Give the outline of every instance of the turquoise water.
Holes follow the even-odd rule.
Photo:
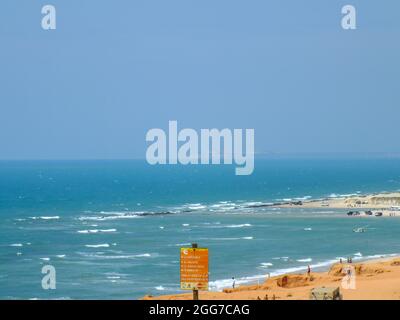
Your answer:
[[[325,268],[340,257],[352,256],[355,260],[400,253],[399,233],[400,218],[347,217],[344,210],[331,210],[252,208],[254,204],[266,203],[288,199],[304,199],[396,190],[400,190],[400,161],[393,159],[278,159],[274,160],[257,160],[254,175],[247,177],[234,176],[234,167],[218,166],[164,166],[152,167],[141,161],[72,161],[0,162],[0,299],[24,298],[121,299],[135,299],[147,294],[163,294],[179,292],[179,248],[194,242],[210,250],[210,289],[217,290],[230,285],[230,278],[234,276],[238,284],[259,281],[268,273],[272,275],[293,271],[304,271],[309,264],[314,269]],[[41,267],[52,264],[57,270],[57,290],[43,290],[41,286]],[[358,226],[369,226],[366,233],[353,233],[352,229]]]

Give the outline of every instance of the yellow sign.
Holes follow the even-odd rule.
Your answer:
[[[180,274],[181,290],[208,290],[208,248],[181,248],[180,257]]]

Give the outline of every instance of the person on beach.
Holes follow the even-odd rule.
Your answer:
[[[310,265],[308,265],[307,274],[309,276],[310,276],[311,270]]]
[[[235,289],[235,279],[236,278],[232,277],[232,288]]]

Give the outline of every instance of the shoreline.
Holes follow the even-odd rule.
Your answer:
[[[262,283],[242,285],[235,288],[226,288],[221,291],[200,291],[200,300],[309,300],[310,291],[314,288],[323,287],[339,287],[344,300],[374,300],[383,299],[396,300],[400,299],[400,255],[394,255],[385,257],[366,260],[362,260],[356,263],[343,263],[337,262],[330,265],[326,271],[312,272],[307,276],[307,272],[301,273],[288,273],[267,278]],[[155,296],[148,295],[141,298],[144,300],[192,300],[192,292],[184,293]],[[346,278],[346,271],[349,267],[353,270],[355,277],[355,288],[347,289],[341,284]]]
[[[379,192],[381,193],[365,194],[356,194],[340,197],[327,197],[319,199],[311,199],[292,201],[285,201],[271,204],[269,207],[274,208],[292,208],[337,209],[348,209],[347,214],[350,216],[381,216],[400,217],[400,192]]]

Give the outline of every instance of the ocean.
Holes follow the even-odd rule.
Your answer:
[[[354,261],[400,254],[400,219],[393,217],[347,217],[346,210],[318,209],[279,209],[253,206],[279,201],[310,199],[400,190],[400,160],[392,158],[289,158],[256,160],[255,170],[252,176],[234,176],[234,166],[151,166],[142,160],[106,161],[0,161],[0,299],[137,299],[145,295],[169,294],[181,292],[179,288],[179,249],[194,242],[210,250],[210,290],[219,290],[230,285],[233,276],[238,284],[262,282],[268,274],[272,276],[289,272],[304,272],[309,264],[313,270],[322,270],[340,258],[352,257]],[[42,290],[42,268],[47,264],[56,268],[56,290]],[[367,227],[367,233],[352,233],[354,227]]]

